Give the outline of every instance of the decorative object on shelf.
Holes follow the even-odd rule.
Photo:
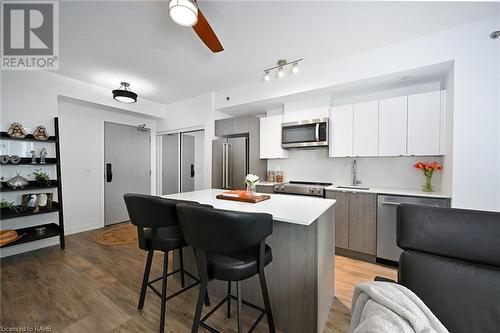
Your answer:
[[[51,209],[52,207],[53,197],[53,193],[40,193],[36,194],[24,194],[22,197],[21,210],[22,212],[29,211],[36,213],[40,211],[40,209],[44,208]]]
[[[130,84],[126,82],[120,82],[120,87],[112,91],[113,97],[115,100],[126,103],[135,103],[137,100],[138,95],[132,91],[131,92],[130,85]]]
[[[13,138],[22,138],[26,137],[28,133],[26,131],[22,126],[23,125],[17,122],[15,122],[11,124],[7,132],[8,135]]]
[[[248,174],[245,179],[246,189],[248,194],[251,195],[255,195],[256,191],[256,186],[259,182],[259,177],[256,175],[252,174]]]
[[[35,231],[38,236],[42,236],[46,234],[47,230],[47,227],[38,227],[40,228],[36,228]]]
[[[42,169],[35,169],[35,171],[30,175],[27,176],[33,176],[38,186],[43,187],[48,187],[50,184],[50,179],[48,174],[42,171]]]
[[[33,137],[38,140],[47,140],[49,137],[49,135],[47,131],[45,126],[41,125],[40,125],[36,127],[33,133]]]
[[[11,155],[9,158],[10,163],[14,164],[18,164],[21,160],[21,159],[22,158],[17,155]]]
[[[31,152],[30,152],[32,156],[31,155],[32,159],[31,164],[37,164],[36,159],[36,154],[35,150],[31,150]]]
[[[291,70],[290,70],[292,74],[297,74],[299,71],[298,63],[304,59],[299,59],[292,61],[288,61],[285,59],[279,59],[276,66],[270,67],[264,70],[264,81],[268,82],[270,79],[270,73],[274,70],[278,69],[277,73],[277,77],[280,78],[284,77],[284,67],[289,66],[291,66]]]
[[[5,231],[0,231],[0,246],[2,246],[13,242],[16,241],[25,235],[25,234],[20,235],[19,236],[15,230],[3,230]]]
[[[15,189],[16,188],[22,188],[27,185],[28,185],[29,181],[25,178],[21,176],[20,177],[20,172],[21,171],[17,170],[17,175],[13,177],[7,181],[7,186],[8,186]]]
[[[440,165],[437,161],[435,161],[431,163],[423,162],[419,162],[415,164],[415,168],[422,170],[424,174],[425,178],[425,183],[423,186],[423,191],[428,192],[433,192],[432,179],[432,178],[434,171],[442,170],[444,166]]]
[[[20,212],[18,207],[13,203],[15,202],[7,202],[6,200],[2,199],[0,202],[0,209],[3,210],[8,210],[13,212],[19,215]]]
[[[10,158],[9,155],[0,155],[0,162],[1,164],[5,164],[9,163]]]
[[[40,164],[46,164],[45,160],[47,153],[47,152],[46,148],[42,148],[40,152]]]

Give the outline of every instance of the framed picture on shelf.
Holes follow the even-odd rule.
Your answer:
[[[28,211],[36,213],[41,209],[48,209],[52,208],[53,198],[53,193],[37,193],[35,194],[26,194],[22,195],[21,207],[21,211],[24,212]]]

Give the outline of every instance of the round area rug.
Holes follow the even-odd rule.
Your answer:
[[[125,223],[117,226],[108,227],[104,230],[98,234],[93,237],[93,241],[98,244],[105,245],[126,245],[133,244],[137,243],[137,228],[133,225],[129,223]]]

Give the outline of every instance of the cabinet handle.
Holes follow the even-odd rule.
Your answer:
[[[402,203],[394,202],[385,201],[381,203],[385,205],[387,205],[398,206]]]

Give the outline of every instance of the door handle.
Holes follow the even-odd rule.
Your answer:
[[[112,165],[111,163],[107,163],[106,166],[106,182],[108,182],[108,183],[112,181],[113,174],[112,171]]]
[[[195,175],[195,173],[194,164],[191,164],[190,175],[191,173],[191,177],[192,179]]]

